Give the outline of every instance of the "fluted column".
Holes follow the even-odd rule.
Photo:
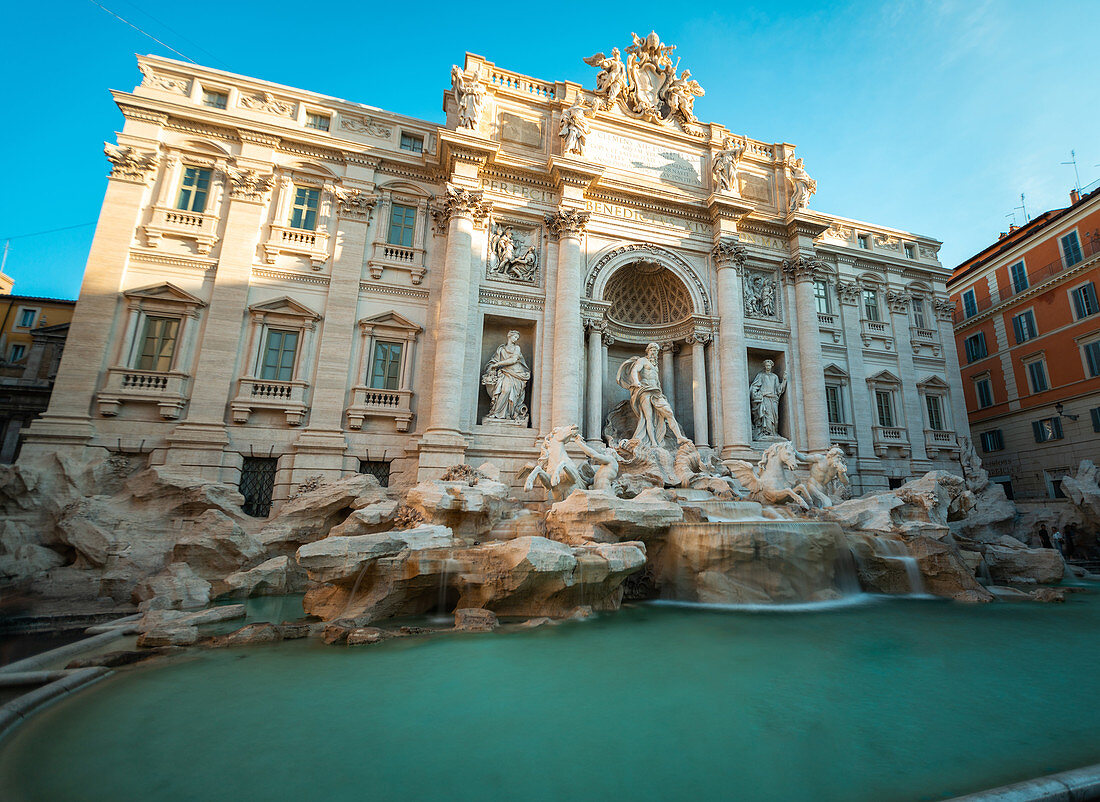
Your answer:
[[[718,338],[718,355],[723,386],[720,395],[722,418],[722,457],[727,458],[750,449],[751,441],[750,416],[748,402],[749,390],[743,328],[743,298],[742,275],[746,253],[745,248],[732,239],[726,239],[719,242],[712,251],[718,278],[718,309],[720,316]]]
[[[692,350],[693,408],[695,443],[699,446],[705,446],[709,444],[709,433],[707,380],[705,362],[705,347],[710,338],[705,334],[696,332],[687,338]]]
[[[661,383],[662,390],[671,407],[676,410],[675,391],[675,383],[674,356],[676,347],[674,343],[667,343],[661,346],[661,363],[660,367]]]
[[[434,335],[436,349],[435,353],[430,420],[426,433],[427,437],[449,436],[461,439],[461,424],[465,359],[469,324],[469,303],[472,277],[471,250],[475,218],[481,220],[487,216],[489,208],[481,192],[448,185],[446,194],[432,211],[438,223],[447,225],[447,244],[445,252],[444,273]]]
[[[793,280],[795,287],[795,317],[798,328],[798,345],[800,376],[799,393],[802,398],[803,418],[807,435],[807,447],[809,451],[826,450],[830,444],[819,328],[814,290],[814,282],[820,262],[806,255],[800,255],[784,262],[783,269],[789,280]]]
[[[589,217],[589,213],[562,206],[556,214],[547,215],[546,219],[551,232],[558,237],[558,256],[556,292],[554,302],[553,377],[552,425],[556,427],[571,424],[581,425],[580,398],[583,358],[582,324],[580,315],[582,259],[581,239]]]
[[[590,442],[602,443],[602,393],[604,356],[603,333],[606,324],[602,321],[588,321],[588,339],[587,414],[586,439]]]

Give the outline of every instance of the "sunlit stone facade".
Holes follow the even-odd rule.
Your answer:
[[[143,80],[132,92],[114,92],[125,126],[107,150],[112,171],[50,411],[32,427],[24,453],[89,448],[145,453],[151,462],[234,483],[246,472],[273,471],[275,503],[312,477],[333,478],[359,469],[389,471],[393,484],[434,476],[451,464],[494,462],[508,482],[537,455],[536,440],[554,426],[576,422],[588,440],[601,440],[608,413],[628,395],[615,379],[619,364],[657,342],[663,387],[687,436],[729,458],[753,458],[765,444],[755,437],[748,388],[767,358],[788,382],[780,401],[778,432],[806,453],[837,443],[846,448],[856,494],[939,467],[957,470],[958,437],[968,433],[937,240],[809,210],[814,185],[789,144],[760,142],[695,119],[690,87],[641,44],[631,56],[634,86],[603,62],[595,89],[515,75],[469,53],[443,96],[444,125],[151,55],[138,58]],[[485,367],[513,330],[530,375],[507,419],[490,419]],[[655,107],[637,105],[648,87]]]

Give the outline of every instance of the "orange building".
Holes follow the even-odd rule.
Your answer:
[[[1081,459],[1100,460],[1100,188],[1082,196],[1074,190],[1069,207],[1045,212],[1021,227],[1014,227],[993,244],[956,267],[946,286],[955,305],[954,330],[970,427],[976,448],[992,478],[1003,484],[1011,497],[1024,500],[1062,497],[1058,481],[1065,473],[1074,473]]]
[[[0,376],[15,377],[22,376],[33,342],[32,331],[41,327],[66,324],[71,321],[76,301],[72,300],[5,294],[0,296]]]

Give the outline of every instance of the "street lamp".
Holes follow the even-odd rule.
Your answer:
[[[1064,417],[1074,421],[1078,421],[1079,415],[1063,414],[1064,405],[1060,402],[1055,403],[1055,410],[1059,417]]]

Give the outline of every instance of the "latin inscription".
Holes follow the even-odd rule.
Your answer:
[[[557,200],[556,195],[552,191],[519,183],[487,178],[483,178],[481,184],[483,189],[493,193],[523,198],[547,204],[555,204]]]
[[[761,247],[784,252],[788,251],[786,243],[778,238],[751,233],[745,233],[739,232],[738,237],[743,241],[750,242]]]
[[[594,130],[589,136],[585,150],[586,159],[621,169],[644,174],[656,180],[698,187],[703,187],[704,163],[703,156],[648,142]]]
[[[594,214],[642,223],[655,224],[673,228],[685,229],[693,233],[709,234],[711,229],[707,224],[675,217],[641,209],[636,209],[602,201],[586,200],[586,210]]]

